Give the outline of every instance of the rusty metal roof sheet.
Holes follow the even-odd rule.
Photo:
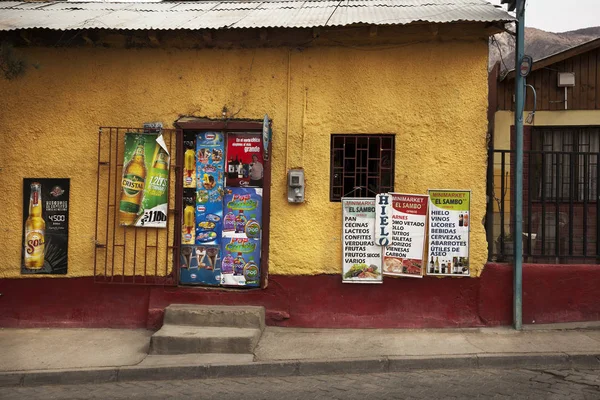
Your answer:
[[[447,23],[463,21],[474,22],[507,22],[515,19],[507,13],[484,0],[341,0],[307,1],[297,0],[241,1],[192,1],[186,2],[151,0],[140,2],[124,0],[119,2],[105,1],[65,1],[31,2],[0,1],[0,31],[41,28],[61,30],[97,29],[168,30],[183,29],[187,30],[237,28],[302,28],[332,26],[342,26],[354,24],[389,25],[400,25],[415,22]]]

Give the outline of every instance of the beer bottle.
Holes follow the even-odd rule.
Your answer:
[[[45,236],[45,222],[42,216],[41,189],[41,184],[37,182],[32,182],[30,189],[30,197],[29,214],[25,224],[24,263],[26,269],[39,270],[43,268],[44,264]]]
[[[169,177],[169,155],[157,142],[153,158],[147,186],[143,205],[145,210],[150,210],[159,205],[167,203],[166,193],[168,189]]]
[[[134,225],[138,213],[141,205],[144,192],[146,174],[146,170],[144,152],[144,137],[140,136],[134,153],[131,159],[124,168],[123,172],[121,198],[119,210],[120,224],[125,226]]]

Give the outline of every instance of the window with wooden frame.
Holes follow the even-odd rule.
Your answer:
[[[395,135],[391,134],[380,135],[372,134],[332,134],[331,138],[330,157],[330,201],[339,202],[342,197],[374,197],[378,193],[392,192],[394,185],[394,173]]]

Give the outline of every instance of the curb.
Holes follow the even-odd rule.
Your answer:
[[[502,368],[547,368],[551,367],[568,368],[600,369],[600,354],[559,353],[515,354],[500,354],[490,353],[443,356],[403,356],[331,360],[305,360],[263,361],[239,364],[212,364],[177,366],[154,366],[150,367],[130,366],[64,370],[41,370],[0,373],[0,386],[34,386],[54,384],[91,384],[134,381],[200,379],[269,376],[291,376],[362,373],[369,372],[383,373],[422,369]]]

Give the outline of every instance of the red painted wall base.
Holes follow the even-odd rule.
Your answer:
[[[346,328],[423,328],[472,327],[510,325],[512,321],[512,266],[503,264],[488,264],[480,278],[474,279],[457,278],[386,279],[382,285],[362,285],[342,284],[339,275],[299,276],[269,276],[269,288],[262,290],[231,290],[182,287],[145,287],[126,285],[94,284],[93,278],[21,279],[0,279],[0,327],[64,327],[157,328],[161,326],[165,306],[175,303],[241,305],[263,305],[267,309],[267,325],[299,327]],[[591,265],[552,265],[526,264],[523,269],[524,307],[524,323],[549,323],[600,320],[600,304],[597,293],[600,282],[600,267]]]

